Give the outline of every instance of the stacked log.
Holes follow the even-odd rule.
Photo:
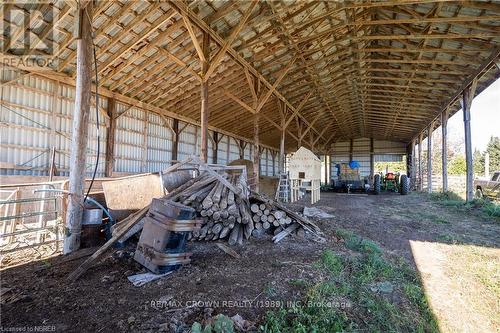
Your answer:
[[[253,200],[250,206],[255,229],[253,235],[257,237],[267,232],[277,235],[277,234],[296,222],[295,220],[282,210],[278,209],[270,203],[264,203],[254,200]],[[305,237],[305,232],[303,228],[299,226],[294,233],[301,237]]]
[[[264,233],[274,234],[273,241],[277,242],[291,234],[304,238],[308,234],[312,234],[316,240],[324,241],[322,234],[317,226],[306,218],[282,205],[253,192],[250,195],[244,174],[233,174],[225,172],[218,173],[205,169],[200,175],[183,186],[184,190],[171,199],[187,206],[193,207],[203,219],[203,223],[201,229],[192,233],[188,239],[193,240],[200,240],[211,241],[227,239],[229,245],[241,244],[252,236],[258,237]]]
[[[237,189],[239,193],[235,193],[214,176],[207,175],[199,176],[199,180],[186,190],[178,197],[178,201],[185,205],[193,207],[203,219],[201,230],[191,233],[190,240],[200,240],[213,241],[221,239],[228,239],[230,245],[237,244],[242,244],[244,239],[248,239],[253,231],[254,226],[249,209],[248,196],[245,185],[246,181],[242,175],[228,174],[224,173],[220,175]]]

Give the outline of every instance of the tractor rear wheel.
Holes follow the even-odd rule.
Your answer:
[[[381,190],[381,183],[380,174],[375,174],[374,177],[374,193],[376,194],[380,194]]]
[[[409,180],[407,176],[408,175],[401,175],[400,184],[400,191],[401,195],[407,195],[409,191]]]

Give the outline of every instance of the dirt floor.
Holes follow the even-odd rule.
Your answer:
[[[327,238],[327,243],[316,243],[306,239],[288,238],[274,245],[269,238],[253,239],[234,249],[242,256],[239,260],[228,256],[213,243],[192,243],[193,262],[167,277],[141,287],[134,287],[125,277],[144,270],[130,256],[127,250],[110,251],[108,256],[75,283],[69,283],[65,279],[85,258],[70,260],[66,257],[57,257],[3,270],[1,274],[2,297],[0,328],[21,331],[29,330],[89,332],[150,331],[183,332],[188,330],[194,321],[201,321],[220,313],[230,316],[237,314],[259,326],[267,311],[301,298],[305,288],[291,282],[297,280],[312,280],[316,278],[314,270],[309,269],[327,248],[339,252],[344,251],[336,232],[340,227],[376,242],[388,256],[402,257],[420,271],[424,288],[441,331],[450,332],[482,331],[498,332],[499,325],[500,245],[500,224],[496,221],[441,206],[421,194],[401,195],[354,195],[322,193],[322,199],[314,206],[334,215],[332,219],[317,221]],[[473,283],[481,297],[463,293],[469,283]],[[469,267],[478,257],[484,261],[483,275],[477,274],[483,267]],[[467,268],[462,275],[453,261],[457,261]],[[291,207],[299,212],[305,203],[294,203]],[[478,304],[483,300],[489,307],[485,313]],[[443,275],[447,280],[440,285]]]

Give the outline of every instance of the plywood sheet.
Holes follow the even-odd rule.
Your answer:
[[[121,178],[115,180],[104,182],[102,184],[103,189],[106,200],[107,206],[113,218],[119,221],[136,211],[150,204],[153,198],[158,198],[163,197],[164,193],[159,174],[142,174],[139,175]]]

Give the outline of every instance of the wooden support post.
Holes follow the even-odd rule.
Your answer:
[[[284,115],[283,116],[281,120],[281,132],[280,143],[279,160],[278,164],[279,168],[279,173],[284,173],[285,171],[285,145],[286,125],[286,121]]]
[[[56,130],[59,105],[59,86],[60,86],[59,82],[54,82],[53,91],[51,99],[51,104],[50,127],[51,131],[50,136],[50,142],[49,146],[51,149],[51,153],[49,163],[50,166],[49,171],[49,182],[55,174],[55,152],[56,140],[58,135]]]
[[[297,145],[297,151],[302,145],[302,128],[301,121],[298,117],[297,120],[297,138],[298,136]]]
[[[423,190],[423,178],[422,159],[422,147],[423,137],[423,133],[420,133],[419,137],[418,152],[418,173],[419,177],[418,184],[418,190],[421,191]]]
[[[442,113],[441,125],[442,129],[442,191],[447,193],[448,189],[448,183],[447,160],[447,130],[448,114],[448,110],[446,110],[446,111]]]
[[[329,181],[329,184],[332,184],[332,156],[330,151],[328,156],[329,158],[329,168],[328,166],[330,175]]]
[[[324,161],[325,177],[325,185],[328,185],[328,157],[325,153],[324,157]]]
[[[77,39],[76,76],[76,82],[75,103],[72,130],[72,141],[70,155],[70,165],[69,188],[70,194],[68,200],[68,205],[66,221],[66,226],[63,253],[67,254],[79,249],[82,224],[84,197],[84,186],[86,166],[86,153],[88,137],[88,124],[90,105],[92,81],[91,82],[92,54],[92,22],[88,19],[92,16],[93,6],[93,2],[89,2],[85,9],[79,9],[77,14],[79,18],[80,26],[80,35]]]
[[[260,165],[260,159],[259,138],[259,115],[258,113],[254,115],[254,142],[253,153],[254,151],[253,158],[254,180],[255,188],[255,192],[259,193],[259,179],[260,171],[259,173]]]
[[[465,88],[463,92],[461,101],[463,113],[464,124],[465,144],[466,172],[466,201],[469,202],[473,200],[473,165],[472,154],[471,131],[470,121],[471,119],[471,114],[470,109],[472,104],[472,100],[474,96],[477,84],[477,80],[474,80],[470,87]]]
[[[114,166],[114,147],[116,128],[116,124],[117,120],[116,115],[116,103],[114,98],[108,98],[107,114],[109,118],[109,127],[107,132],[106,143],[105,168],[105,177],[112,177]]]
[[[214,131],[213,134],[213,154],[212,162],[213,164],[217,164],[218,162],[218,145],[220,140],[219,137],[219,133]]]
[[[209,68],[209,62],[205,59],[209,59],[210,47],[210,37],[208,33],[204,32],[203,37],[202,49],[204,56],[205,60],[201,60],[202,77],[201,86],[201,138],[200,159],[207,164],[208,158],[208,124],[209,116],[208,93],[209,95],[208,86],[208,77],[205,76]]]
[[[246,146],[245,142],[241,139],[239,141],[239,154],[240,152],[239,157],[240,159],[244,159],[244,151]]]
[[[272,176],[275,176],[276,174],[276,168],[275,163],[276,157],[276,153],[275,151],[271,151],[272,161]]]
[[[428,193],[432,193],[432,141],[433,127],[434,123],[431,123],[431,124],[428,129],[427,144],[427,191]]]
[[[172,129],[173,133],[172,134],[173,138],[172,147],[172,152],[171,161],[172,159],[171,165],[175,164],[178,159],[178,155],[179,137],[179,120],[174,118],[173,121],[172,125]]]
[[[49,182],[53,181],[53,177],[54,177],[56,172],[55,161],[56,150],[55,147],[52,147],[51,150],[50,158],[49,177]]]
[[[265,164],[266,176],[270,175],[269,174],[269,169],[268,171],[269,163],[268,165],[269,157],[269,150],[267,149],[265,149],[265,159],[266,163]]]
[[[143,173],[147,172],[147,168],[148,150],[148,130],[149,112],[145,110],[144,115],[143,138],[142,149],[142,154],[141,169]]]
[[[370,138],[370,181],[373,179],[374,175],[374,139],[372,138]]]
[[[353,139],[350,139],[350,143],[349,158],[350,163],[353,159]]]
[[[411,187],[414,188],[416,180],[416,166],[415,145],[415,140],[412,140],[410,144],[410,148],[407,155],[409,166],[409,173]]]

